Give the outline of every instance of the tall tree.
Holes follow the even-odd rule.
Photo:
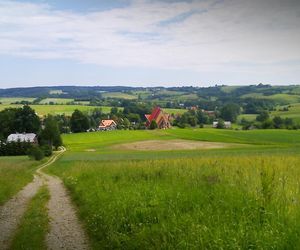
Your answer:
[[[75,133],[82,132],[84,132],[89,129],[89,121],[87,116],[85,115],[80,111],[76,109],[73,113],[71,117],[70,123],[71,127],[71,131]]]
[[[227,104],[221,109],[220,116],[223,119],[227,121],[235,122],[237,118],[237,117],[240,113],[240,106],[234,103],[231,103]]]
[[[54,117],[50,115],[48,115],[48,116],[45,120],[45,126],[41,133],[40,138],[41,136],[41,142],[47,143],[49,146],[57,148],[62,145],[62,139],[60,133],[58,124]]]
[[[40,130],[41,125],[40,120],[38,116],[35,112],[30,106],[26,105],[24,105],[23,108],[19,109],[16,110],[15,121],[15,126],[14,124],[15,130],[16,128],[18,132],[35,133],[38,133]]]

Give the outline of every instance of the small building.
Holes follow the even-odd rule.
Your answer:
[[[7,139],[7,142],[19,142],[17,141],[24,142],[29,142],[33,144],[38,144],[38,142],[37,135],[34,133],[17,133],[15,134],[10,134]]]
[[[170,119],[170,115],[164,112],[160,107],[156,107],[152,112],[151,114],[146,114],[145,116],[147,120],[145,125],[146,125],[147,128],[149,128],[152,121],[154,120],[157,124],[157,128],[162,129],[170,128],[171,126]]]
[[[111,130],[115,130],[117,126],[116,122],[113,120],[103,120],[100,122],[99,129],[99,130],[104,131]]]
[[[224,125],[226,129],[231,128],[231,122],[229,121],[224,121]],[[214,121],[213,124],[213,128],[217,128],[218,124],[218,121]]]

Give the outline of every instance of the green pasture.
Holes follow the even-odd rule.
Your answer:
[[[165,108],[163,109],[166,113],[171,114],[176,114],[174,115],[178,114],[182,114],[188,111],[189,110],[183,109],[177,109]]]
[[[70,116],[74,111],[76,109],[80,110],[84,112],[88,112],[93,110],[96,108],[101,108],[103,112],[108,113],[110,112],[111,108],[112,107],[102,106],[94,106],[74,105],[30,105],[36,112],[38,115],[43,116],[50,114],[54,115],[61,114],[69,115]],[[0,105],[0,111],[6,108],[13,107],[13,108],[22,107],[22,105],[5,104],[1,104],[3,105]]]
[[[0,157],[0,205],[2,204],[18,192],[22,188],[33,179],[32,175],[36,166],[42,163],[31,160],[29,160],[28,156],[15,156],[13,157]]]
[[[276,111],[271,112],[271,115],[274,116],[280,116],[284,118],[291,118],[300,123],[300,103],[295,103],[290,105],[289,106],[290,106],[288,111],[279,111],[279,109],[284,109],[282,108],[287,107],[287,105],[285,106],[279,106]]]
[[[74,101],[74,99],[62,98],[46,98],[42,100],[38,103],[43,104],[47,104],[51,103],[58,104],[66,104],[66,103]]]
[[[9,98],[0,97],[0,103],[4,104],[8,105],[6,104],[11,104],[17,102],[26,101],[31,102],[35,100],[35,98],[21,97],[14,97],[10,98],[9,96]]]
[[[298,181],[300,177],[299,159],[300,131],[266,130],[242,131],[207,129],[172,129],[168,130],[142,131],[116,131],[92,133],[70,134],[63,137],[68,150],[59,161],[47,169],[50,173],[61,176],[79,210],[79,214],[86,227],[94,249],[296,249],[299,244],[300,196]],[[146,151],[139,152],[130,150],[124,152],[111,148],[115,144],[152,139],[159,140],[184,139],[217,142],[227,142],[241,144],[235,148],[212,150]],[[95,148],[95,152],[86,151]]]
[[[249,93],[251,94],[246,94],[241,97],[244,98],[249,98],[262,99],[266,99],[275,101],[278,103],[286,104],[291,103],[296,103],[300,102],[300,97],[299,95],[281,94],[268,95],[264,95],[261,93]]]
[[[105,92],[101,94],[103,96],[101,97],[108,98],[125,99],[130,100],[137,99],[137,96],[131,94],[120,92]]]

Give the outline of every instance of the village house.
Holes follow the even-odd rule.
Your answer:
[[[17,133],[15,134],[10,134],[7,139],[7,142],[19,142],[17,141],[24,142],[29,142],[33,144],[38,144],[38,142],[37,135],[33,133]]]
[[[163,129],[170,128],[171,126],[170,119],[170,115],[164,112],[160,107],[156,107],[153,111],[152,114],[146,114],[145,116],[147,120],[146,123],[146,127],[149,128],[151,123],[154,120],[156,122],[157,126],[159,129]]]
[[[226,129],[231,128],[231,122],[229,121],[224,121],[224,125]],[[213,128],[217,128],[218,124],[218,121],[214,121],[213,124]]]
[[[113,120],[103,120],[100,122],[99,129],[100,131],[115,130],[117,126],[116,122]]]

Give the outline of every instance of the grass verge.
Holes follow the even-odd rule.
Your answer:
[[[29,160],[27,156],[17,156],[13,157],[0,157],[0,205],[4,204],[4,203],[19,191],[27,184],[32,181],[33,177],[33,173],[36,167],[43,163],[46,159],[40,162]]]
[[[43,186],[31,201],[25,214],[15,235],[11,249],[28,249],[32,250],[37,249],[37,250],[46,249],[45,239],[48,228],[48,224],[49,220],[46,205],[50,197],[49,192],[46,186]]]

